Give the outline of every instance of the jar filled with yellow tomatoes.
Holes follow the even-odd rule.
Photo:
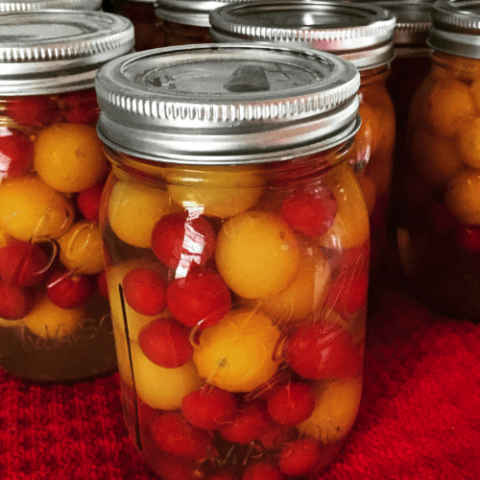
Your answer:
[[[477,2],[439,2],[434,4],[432,12],[432,26],[427,44],[432,48],[431,71],[417,91],[413,100],[408,123],[408,156],[409,164],[404,191],[405,225],[398,228],[398,243],[403,266],[412,286],[422,300],[433,309],[449,315],[480,320],[480,112],[480,8]]]
[[[133,29],[129,20],[119,16],[95,11],[52,10],[2,14],[0,25],[2,67],[0,71],[0,368],[23,379],[38,381],[66,381],[87,378],[115,370],[116,360],[105,282],[102,246],[98,218],[100,196],[109,168],[96,128],[98,109],[94,87],[95,71],[106,61],[131,51],[133,46]]]
[[[131,20],[134,26],[135,34],[135,51],[141,51],[147,49],[164,47],[164,35],[160,20],[155,14],[157,0],[110,0],[110,7],[113,12],[124,16]]]
[[[143,458],[162,479],[211,478],[241,479],[253,474],[315,478],[335,457],[353,426],[360,403],[369,259],[369,225],[366,205],[359,182],[350,165],[355,155],[353,137],[359,126],[358,103],[359,73],[352,64],[327,53],[275,46],[231,43],[172,47],[133,54],[110,62],[97,73],[96,86],[101,112],[98,129],[113,167],[102,198],[100,223],[105,246],[106,270],[118,358],[125,420],[130,436]]]
[[[24,12],[51,9],[96,10],[102,10],[102,0],[0,0],[0,12],[4,13],[7,12]]]
[[[362,125],[356,136],[356,157],[352,164],[357,172],[364,192],[369,213],[371,232],[371,288],[381,279],[385,258],[387,242],[387,207],[389,202],[395,131],[395,117],[394,108],[385,84],[394,55],[393,44],[395,17],[379,6],[331,1],[268,0],[244,3],[234,3],[223,6],[211,12],[210,17],[212,39],[218,42],[233,41],[237,42],[260,41],[289,46],[299,46],[330,52],[350,61],[360,70],[361,84],[359,92]]]

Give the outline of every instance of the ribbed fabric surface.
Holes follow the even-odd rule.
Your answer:
[[[480,326],[464,320],[434,316],[421,306],[397,284],[386,289],[375,314],[369,320],[365,361],[364,393],[357,421],[338,460],[324,474],[321,480],[480,480]],[[123,423],[117,374],[90,382],[67,385],[45,385],[24,383],[0,371],[0,480],[149,480],[158,478],[143,462],[132,446]]]

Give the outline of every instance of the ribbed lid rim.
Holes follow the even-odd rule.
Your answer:
[[[156,160],[156,151],[161,150],[163,158],[173,162],[230,163],[232,158],[257,159],[260,150],[267,159],[269,151],[286,148],[285,143],[294,132],[298,132],[298,138],[292,143],[321,138],[327,132],[354,130],[358,108],[357,94],[360,82],[358,71],[349,63],[328,53],[256,44],[207,44],[159,49],[132,54],[108,63],[97,72],[96,90],[101,112],[98,128],[99,134],[106,143],[117,149]],[[282,81],[262,91],[210,91],[209,83],[214,76],[222,81],[238,68],[252,67],[270,71],[271,77]],[[181,74],[191,70],[200,78],[205,78],[205,88],[183,83],[188,81]],[[285,81],[283,65],[289,73],[303,78],[306,83]],[[270,146],[264,143],[269,138]]]
[[[102,7],[102,0],[34,0],[24,1],[0,0],[0,12],[25,12],[34,10],[55,9],[96,10],[100,10]]]
[[[383,8],[372,4],[331,1],[327,0],[259,0],[253,2],[225,5],[210,13],[211,35],[214,40],[219,42],[234,41],[257,41],[304,46],[337,54],[351,61],[359,68],[367,68],[388,63],[393,59],[393,38],[396,22],[395,16]],[[304,14],[312,23],[295,24],[297,18]],[[325,17],[328,24],[313,23]]]
[[[86,88],[85,84],[92,88],[96,70],[107,61],[132,51],[134,44],[134,29],[131,21],[122,16],[101,11],[73,10],[60,9],[3,13],[0,25],[0,34],[4,37],[0,45],[0,94],[9,95],[29,95],[75,89],[79,87]],[[26,31],[28,35],[22,36],[18,34]]]
[[[480,58],[480,2],[472,0],[463,1],[449,0],[439,0],[434,3],[432,13],[432,25],[427,42],[428,45],[435,50],[462,56],[474,58]]]

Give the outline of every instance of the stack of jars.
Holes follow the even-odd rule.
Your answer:
[[[387,210],[389,199],[395,135],[395,115],[393,105],[385,85],[391,62],[394,56],[393,39],[395,28],[395,17],[380,7],[368,4],[359,4],[313,0],[307,3],[295,0],[281,1],[270,0],[265,2],[236,3],[221,7],[210,14],[211,34],[214,41],[257,42],[261,41],[292,47],[299,46],[334,53],[351,62],[360,70],[361,84],[359,92],[362,125],[355,138],[357,154],[351,165],[357,172],[365,196],[370,219],[371,235],[371,288],[382,279],[387,243]]]
[[[359,73],[350,62],[324,52],[265,45],[211,44],[167,48],[137,53],[113,61],[98,70],[96,88],[101,110],[98,129],[113,168],[105,189],[100,217],[106,249],[106,269],[119,364],[125,420],[133,442],[145,461],[165,480],[184,478],[240,479],[261,476],[314,478],[336,457],[357,416],[361,395],[368,273],[369,221],[363,193],[351,165],[356,155],[353,138],[359,127]]]
[[[427,43],[432,50],[430,74],[417,91],[411,107],[408,125],[408,167],[403,196],[406,217],[404,223],[399,225],[398,234],[399,249],[405,272],[418,295],[428,306],[449,315],[480,321],[480,150],[479,146],[480,110],[480,8],[477,2],[450,2],[442,1],[434,4],[432,11],[432,26]]]
[[[98,117],[98,108],[93,84],[96,71],[102,63],[131,51],[133,46],[133,27],[127,19],[102,12],[89,11],[40,10],[29,13],[3,13],[0,25],[2,67],[0,73],[0,368],[25,379],[47,381],[75,380],[115,371],[116,363],[105,284],[102,244],[98,220],[99,201],[109,166],[95,128]]]

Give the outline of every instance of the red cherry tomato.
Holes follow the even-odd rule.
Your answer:
[[[267,403],[267,409],[270,416],[278,423],[285,426],[294,426],[304,421],[309,418],[313,411],[315,406],[315,396],[311,386],[305,383],[291,382],[284,385],[280,385],[274,389]]]
[[[226,440],[233,443],[238,443],[244,445],[248,444],[265,433],[272,421],[267,412],[265,404],[257,400],[245,403],[238,411],[233,421],[221,427],[219,431],[221,436]]]
[[[217,273],[205,267],[196,267],[187,273],[186,277],[177,279],[170,283],[167,292],[166,297],[168,309],[178,321],[190,327],[197,325],[202,329],[212,326],[219,322],[231,309],[231,297],[229,289],[221,276]]]
[[[47,281],[47,297],[57,306],[64,309],[70,309],[78,307],[87,302],[94,290],[94,284],[90,277],[83,275],[74,275],[72,271],[62,270],[51,275]]]
[[[96,184],[89,188],[83,191],[79,192],[77,199],[77,204],[80,211],[85,219],[91,222],[98,222],[99,218],[99,213],[101,198],[105,183],[103,182]]]
[[[349,378],[357,374],[362,364],[362,359],[358,347],[353,344],[350,334],[338,324],[331,323],[324,320],[320,320],[309,325],[303,325],[299,327],[286,339],[284,346],[287,362],[297,374],[307,379],[324,380],[335,378]]]
[[[182,405],[182,411],[185,417],[194,425],[200,428],[211,430],[217,429],[228,422],[232,420],[236,412],[236,401],[235,396],[231,393],[214,386],[206,385],[200,389],[189,394],[183,398]]]
[[[284,220],[291,226],[293,230],[308,237],[313,237],[321,235],[328,231],[333,224],[335,220],[337,208],[335,198],[329,189],[322,189],[312,193],[302,191],[294,193],[284,200],[281,209],[281,213]]]
[[[34,296],[32,290],[27,287],[18,287],[10,285],[0,279],[0,318],[7,320],[19,320],[27,316],[33,308],[34,304]]]
[[[175,368],[183,365],[191,359],[193,354],[193,348],[189,340],[190,329],[170,318],[161,318],[153,321],[141,329],[139,336],[139,344],[144,354],[154,363],[165,368]]]
[[[32,286],[38,284],[46,277],[46,270],[49,260],[46,254],[38,244],[17,240],[13,240],[12,242],[0,249],[0,277],[4,281],[14,286]]]
[[[180,414],[172,412],[167,412],[154,419],[151,425],[151,431],[153,439],[160,449],[167,453],[189,460],[197,460],[208,457],[214,453],[213,438],[206,431],[193,426],[183,418]]]
[[[208,221],[202,216],[191,217],[186,214],[170,214],[164,216],[158,221],[153,230],[151,243],[153,252],[164,264],[171,268],[176,268],[180,264],[186,268],[193,264],[204,265],[214,252],[216,238],[212,227]]]
[[[123,286],[125,299],[129,306],[138,313],[149,316],[157,315],[164,311],[166,307],[166,299],[167,285],[159,273],[149,268],[138,268],[128,272],[124,277],[123,282]]]
[[[30,126],[28,127],[48,125],[53,122],[58,113],[58,107],[55,100],[47,96],[28,96],[9,101],[6,106],[6,113],[13,121],[22,126]]]
[[[18,130],[0,128],[0,180],[11,178],[20,177],[24,175],[31,169],[33,162],[33,145],[28,136]]]

